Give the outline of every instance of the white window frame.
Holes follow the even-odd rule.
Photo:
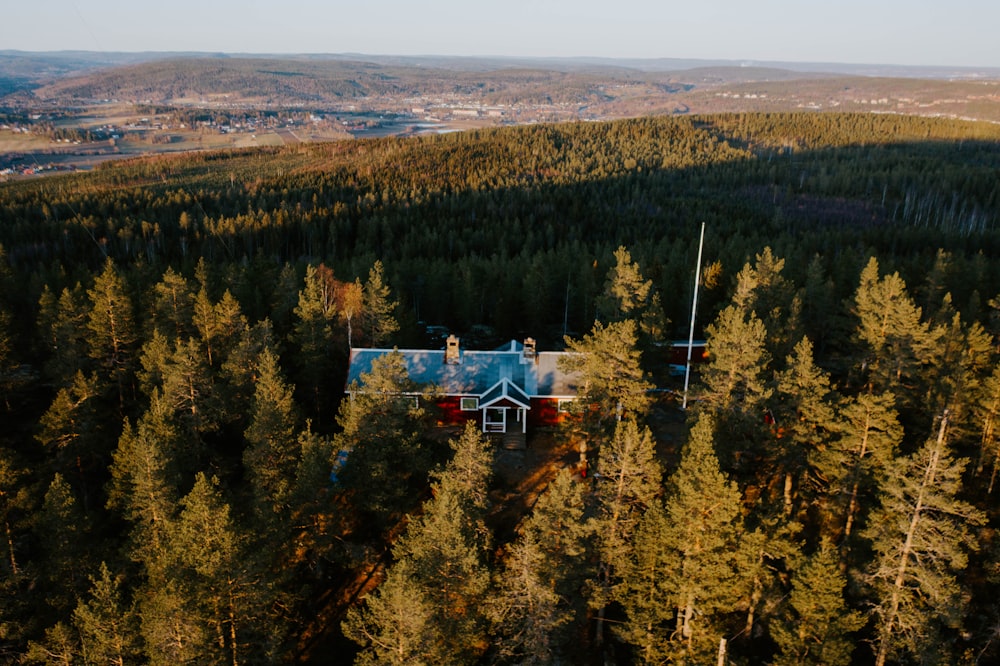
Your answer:
[[[460,411],[479,411],[479,398],[475,396],[471,397],[460,397]],[[472,407],[467,406],[469,400],[471,401]]]
[[[557,402],[557,409],[558,413],[563,414],[571,413],[573,410],[573,406],[576,402],[576,398],[559,398]]]

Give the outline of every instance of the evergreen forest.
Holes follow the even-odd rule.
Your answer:
[[[0,662],[26,664],[774,664],[984,664],[1000,662],[1000,506],[1000,124],[898,115],[791,113],[672,117],[497,128],[413,138],[387,138],[123,160],[83,173],[0,183]],[[542,349],[569,349],[585,388],[572,419],[537,436],[573,452],[572,459],[539,471],[533,492],[514,503],[496,489],[499,448],[474,427],[443,430],[431,400],[400,399],[403,393],[435,391],[412,383],[398,354],[387,354],[363,379],[369,390],[343,400],[350,347],[440,348],[442,329],[481,349],[533,335]],[[669,343],[686,337],[697,282],[695,337],[707,340],[708,358],[694,368],[688,394],[670,368]],[[706,243],[696,281],[699,230],[704,223]]]

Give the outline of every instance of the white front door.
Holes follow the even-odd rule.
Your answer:
[[[507,408],[495,408],[491,407],[484,410],[484,421],[483,432],[497,432],[502,433],[506,432],[506,418]]]

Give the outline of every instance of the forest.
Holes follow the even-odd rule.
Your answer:
[[[125,160],[85,173],[0,183],[0,662],[29,664],[325,663],[983,664],[1000,661],[995,487],[1000,444],[1000,124],[893,115],[792,113],[670,117],[488,129],[426,137],[374,139]],[[446,329],[483,348],[531,335],[542,349],[571,349],[586,386],[573,419],[543,436],[587,450],[589,474],[572,464],[550,471],[512,524],[497,523],[495,446],[475,429],[441,431],[431,401],[399,399],[417,389],[391,353],[364,378],[370,391],[342,401],[350,347],[412,348],[440,344],[427,330]],[[709,359],[695,370],[686,411],[666,366],[664,344],[687,336],[701,223],[706,228],[695,334],[708,340]]]

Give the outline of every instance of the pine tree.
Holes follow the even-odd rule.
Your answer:
[[[87,339],[89,356],[96,360],[104,372],[104,377],[117,387],[120,408],[124,408],[125,394],[132,370],[134,350],[137,341],[132,302],[128,295],[125,283],[109,257],[102,273],[96,277],[93,287],[87,291],[91,304],[87,324],[90,333]]]
[[[392,514],[408,507],[412,496],[411,490],[420,487],[426,480],[426,474],[430,467],[429,452],[420,437],[424,427],[424,412],[416,403],[417,387],[409,378],[402,356],[396,351],[374,359],[369,373],[362,374],[359,383],[352,385],[350,397],[342,401],[336,420],[342,431],[334,437],[334,450],[348,453],[346,462],[338,473],[338,481],[346,489],[355,491],[360,508],[379,525],[384,524]]]
[[[990,471],[990,476],[987,492],[991,494],[996,481],[997,473],[1000,468],[1000,366],[997,366],[992,373],[983,383],[979,399],[973,408],[975,421],[979,435],[980,449],[977,468],[977,474],[988,467]]]
[[[18,550],[16,542],[15,530],[22,519],[29,512],[31,499],[27,484],[27,471],[18,463],[14,453],[4,447],[0,447],[0,524],[2,524],[2,535],[4,555],[0,560],[4,563],[0,568],[0,572],[5,580],[19,575],[22,568],[19,564]]]
[[[960,625],[965,605],[955,575],[965,569],[968,559],[967,552],[977,547],[969,528],[985,521],[985,515],[958,497],[964,464],[951,456],[947,440],[948,416],[946,412],[941,420],[938,434],[913,455],[895,460],[889,469],[880,494],[880,506],[874,513],[865,535],[871,542],[875,554],[865,578],[875,597],[874,615],[876,619],[875,664],[881,666],[889,659],[908,653],[922,661],[951,661],[939,629],[946,629],[951,636]]]
[[[189,337],[195,333],[192,322],[194,311],[194,293],[188,280],[168,266],[161,279],[153,288],[153,328],[171,339],[178,340]]]
[[[217,430],[224,417],[221,406],[216,396],[212,370],[205,360],[205,352],[199,341],[190,337],[186,342],[178,340],[168,363],[162,370],[162,399],[175,413],[179,423],[191,438],[195,438],[199,435]]]
[[[294,327],[290,339],[298,349],[296,358],[302,385],[308,387],[316,416],[322,413],[323,389],[332,373],[331,359],[334,348],[334,341],[332,323],[336,315],[334,304],[332,286],[327,283],[323,272],[310,265],[306,272],[304,289],[299,292],[298,304],[294,311],[295,317]]]
[[[533,659],[546,664],[558,659],[573,661],[579,654],[580,646],[577,638],[584,630],[587,617],[586,601],[580,593],[588,580],[597,577],[592,560],[594,525],[588,513],[587,498],[590,487],[567,469],[558,472],[536,503],[531,514],[521,525],[521,536],[509,549],[502,568],[495,576],[496,593],[489,604],[492,633],[502,654],[523,664]]]
[[[225,291],[219,302],[213,303],[204,284],[196,296],[194,301],[192,321],[205,347],[208,365],[213,368],[225,361],[231,348],[239,341],[247,326],[247,321],[241,310],[240,306],[229,290]]]
[[[362,663],[375,659],[396,662],[393,653],[406,656],[417,663],[474,663],[485,647],[485,605],[489,583],[489,573],[484,562],[490,543],[485,517],[488,507],[485,502],[492,461],[490,450],[482,434],[470,423],[460,438],[452,442],[454,456],[433,484],[433,497],[425,503],[423,513],[409,524],[405,533],[392,549],[395,561],[378,593],[369,597],[364,611],[353,611],[344,625],[345,633],[366,648]],[[413,605],[412,612],[421,614],[407,621],[406,625],[390,630],[388,624],[398,618],[400,599]],[[413,634],[421,636],[423,643],[412,646]],[[403,583],[409,590],[398,589]]]
[[[14,364],[13,351],[13,333],[11,329],[11,316],[5,304],[0,299],[0,401],[6,409],[10,411],[10,393],[12,389],[11,377]],[[1,247],[0,245],[0,261],[4,260]]]
[[[934,344],[933,335],[927,323],[921,321],[921,310],[908,295],[905,283],[897,273],[880,277],[878,261],[873,256],[862,272],[859,286],[855,293],[854,312],[858,319],[857,336],[867,348],[863,362],[870,390],[885,391],[912,385],[918,380],[920,360],[926,350]],[[896,397],[903,398],[909,395],[904,389]]]
[[[578,401],[584,405],[597,405],[596,422],[590,425],[591,435],[601,439],[600,434],[612,423],[619,421],[626,415],[633,419],[641,419],[646,415],[650,402],[647,393],[650,386],[640,365],[640,353],[637,347],[636,324],[632,319],[605,325],[595,322],[592,332],[579,341],[566,338],[567,349],[575,353],[560,360],[564,371],[578,373],[579,394]],[[590,414],[591,410],[585,410],[585,414]]]
[[[30,664],[37,664],[41,666],[73,666],[80,653],[79,636],[75,630],[63,622],[60,622],[46,630],[42,641],[30,641],[26,652],[22,657],[19,663]]]
[[[41,445],[56,451],[57,459],[64,461],[90,457],[94,453],[91,449],[94,444],[95,434],[99,428],[96,402],[99,395],[97,376],[84,377],[82,372],[77,372],[70,387],[60,389],[52,403],[39,421],[39,431],[34,437]]]
[[[292,396],[292,389],[282,379],[277,357],[268,349],[264,349],[259,361],[259,372],[249,425],[244,434],[248,443],[242,457],[258,506],[268,514],[283,513],[289,509],[289,501],[294,486],[299,450],[296,434],[297,411]]]
[[[641,515],[651,505],[661,488],[661,470],[655,454],[655,444],[648,428],[640,432],[635,422],[629,420],[619,422],[612,440],[600,448],[596,476],[598,480],[597,495],[597,512],[593,529],[598,538],[599,564],[598,576],[592,588],[590,604],[598,610],[597,641],[603,640],[603,621],[606,607],[613,600],[612,593],[618,575],[617,571],[629,557],[633,536]]]
[[[615,633],[626,643],[633,646],[637,663],[650,664],[663,663],[673,655],[670,645],[677,611],[673,600],[677,590],[673,587],[676,551],[668,541],[669,532],[666,515],[660,502],[656,502],[645,512],[637,528],[633,547],[630,554],[620,565],[621,582],[614,594],[625,610],[626,620],[615,628]]]
[[[639,312],[647,303],[652,291],[652,281],[644,279],[638,263],[632,261],[631,255],[624,246],[620,246],[614,253],[616,264],[608,272],[603,294],[600,300],[599,309],[602,315],[600,318],[605,321],[620,321],[624,319],[636,319]]]
[[[171,551],[175,568],[170,579],[177,583],[184,611],[201,620],[204,634],[211,637],[212,646],[208,655],[236,666],[246,658],[255,640],[264,643],[264,635],[258,634],[256,625],[267,607],[267,586],[257,579],[257,566],[247,547],[247,539],[232,519],[229,505],[223,499],[218,489],[218,479],[198,473],[191,491],[180,503],[182,508],[176,520],[171,523]],[[280,641],[282,631],[275,618],[270,618],[269,637]]]
[[[746,559],[742,549],[743,530],[740,495],[736,485],[722,474],[715,454],[711,418],[702,414],[693,428],[682,452],[680,464],[668,481],[665,503],[667,533],[662,537],[672,552],[673,566],[663,588],[673,591],[663,604],[675,610],[674,630],[669,634],[671,653],[684,662],[703,663],[714,659],[723,630],[719,626],[720,616],[735,607],[746,586],[746,576],[738,568],[740,561]]]
[[[363,606],[350,608],[342,625],[345,636],[363,647],[355,662],[360,666],[374,666],[378,664],[391,664],[395,666],[420,666],[441,663],[436,660],[436,655],[444,651],[445,640],[433,619],[434,604],[426,596],[423,587],[415,582],[411,564],[404,560],[393,565],[377,589],[366,597]]]
[[[89,599],[78,603],[73,613],[73,623],[81,639],[81,651],[84,663],[97,663],[124,666],[135,663],[141,659],[138,619],[135,606],[126,602],[123,596],[121,576],[112,576],[106,564],[102,562],[99,577],[92,577]]]
[[[765,247],[761,253],[756,255],[754,265],[746,264],[737,276],[737,283],[732,304],[747,318],[751,313],[762,322],[767,333],[766,341],[767,357],[778,361],[782,360],[790,353],[792,344],[799,336],[801,303],[794,294],[793,286],[782,274],[785,262],[782,258],[775,257],[770,247]]]
[[[836,500],[841,498],[847,501],[844,516],[844,539],[851,535],[855,521],[864,504],[870,503],[887,468],[895,456],[903,435],[894,407],[894,397],[888,393],[879,395],[863,393],[844,402],[839,409],[841,423],[839,433],[830,443],[829,448],[816,452],[812,460],[812,465],[827,485],[830,496]]]
[[[706,328],[708,348],[710,352],[710,360],[702,372],[702,382],[704,386],[702,397],[707,406],[720,420],[737,422],[747,419],[755,423],[763,423],[763,414],[773,390],[765,379],[770,360],[765,343],[768,333],[763,323],[752,311],[748,312],[734,305],[730,305],[721,311],[715,321]]]
[[[772,623],[771,635],[778,647],[778,654],[773,662],[774,666],[846,666],[852,662],[852,655],[856,642],[851,636],[865,625],[866,619],[862,614],[847,607],[843,594],[847,582],[846,577],[841,571],[836,549],[829,541],[824,540],[821,548],[792,571],[792,590],[786,606],[776,622]]]
[[[260,371],[259,362],[265,350],[270,350],[274,353],[278,353],[278,343],[270,319],[264,319],[243,330],[238,340],[221,366],[221,375],[225,388],[223,395],[229,404],[244,405],[251,403]]]
[[[187,599],[176,581],[157,578],[142,588],[138,611],[141,621],[140,631],[148,658],[151,666],[171,666],[197,663],[213,652],[210,624]]]
[[[493,642],[500,657],[505,660],[524,665],[557,663],[558,647],[555,633],[572,620],[572,613],[567,604],[545,577],[545,552],[532,533],[525,533],[508,551],[502,568],[495,580],[496,593],[488,602],[487,611],[493,626]]]
[[[86,326],[88,311],[85,292],[78,282],[73,289],[63,289],[58,298],[46,287],[39,300],[39,314],[37,323],[40,336],[40,344],[47,355],[44,364],[46,375],[53,380],[56,386],[65,387],[71,384],[76,374],[80,371],[86,369],[88,331]]]
[[[399,325],[394,314],[399,302],[392,300],[390,288],[385,280],[383,266],[381,261],[376,261],[370,270],[368,278],[363,287],[363,311],[366,322],[365,328],[367,333],[369,346],[377,348],[386,344],[399,329]]]
[[[792,514],[795,483],[807,472],[810,459],[826,448],[838,425],[832,401],[833,395],[828,374],[814,364],[812,346],[808,338],[803,338],[786,361],[786,368],[778,375],[775,398],[772,404],[773,425],[776,435],[775,447],[780,471],[784,471],[784,510],[786,517]]]
[[[160,583],[168,566],[168,543],[169,525],[177,506],[177,485],[178,467],[170,452],[178,450],[180,439],[163,402],[154,393],[152,405],[134,429],[126,419],[110,469],[112,477],[108,491],[108,508],[118,509],[124,518],[133,524],[131,539],[131,558],[143,563],[150,578]]]
[[[302,549],[318,558],[325,554],[339,535],[328,528],[330,508],[329,498],[333,490],[330,480],[331,461],[333,457],[333,443],[329,438],[321,436],[308,428],[298,434],[299,457],[295,477],[291,503],[293,510],[292,523],[299,531],[298,542],[302,544]]]
[[[392,547],[395,559],[411,563],[414,580],[424,588],[424,595],[430,603],[434,625],[443,636],[448,646],[441,652],[432,655],[438,663],[469,663],[483,650],[486,624],[484,609],[490,578],[485,559],[490,547],[489,532],[485,525],[488,484],[492,469],[492,449],[482,433],[470,422],[459,438],[451,443],[454,454],[444,470],[436,474],[432,499],[425,503],[423,514],[409,525],[405,535]]]
[[[949,293],[943,300],[941,311],[942,322],[934,327],[931,337],[932,343],[926,350],[923,361],[926,366],[921,374],[921,390],[924,396],[920,403],[923,414],[941,413],[945,410],[949,410],[952,432],[957,435],[971,434],[975,427],[972,422],[983,381],[995,365],[992,339],[978,322],[968,325],[963,322],[960,313],[953,311]],[[924,423],[930,423],[927,416]]]
[[[37,562],[43,572],[42,578],[45,583],[44,603],[61,614],[72,609],[72,604],[85,589],[87,572],[91,570],[90,556],[89,523],[79,505],[69,484],[57,472],[49,485],[39,512],[35,516],[34,529],[36,537],[45,546],[42,555]]]

